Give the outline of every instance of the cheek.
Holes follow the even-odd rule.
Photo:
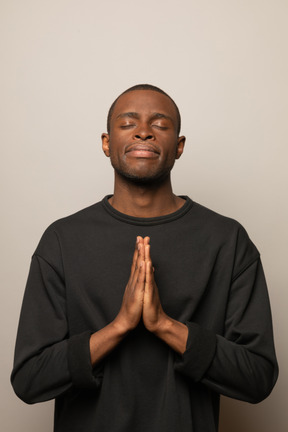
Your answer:
[[[178,148],[177,146],[173,146],[173,145],[172,143],[169,152],[168,150],[166,157],[167,155],[167,159],[172,160],[170,159],[175,159],[177,157],[178,153]]]
[[[121,143],[118,142],[118,139],[117,141],[116,141],[111,142],[110,140],[110,147],[109,145],[110,151],[110,158],[111,156],[113,157],[117,156],[120,152],[121,154]]]

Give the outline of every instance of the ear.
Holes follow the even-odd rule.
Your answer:
[[[110,157],[109,140],[110,140],[109,136],[110,135],[106,133],[102,133],[101,137],[102,141],[102,148],[104,152],[107,157]]]
[[[186,138],[185,136],[179,136],[177,142],[178,140],[176,154],[176,159],[179,159],[181,156],[184,150],[184,149]]]

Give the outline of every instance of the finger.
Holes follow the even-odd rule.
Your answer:
[[[140,264],[140,261],[145,260],[145,250],[144,245],[143,243],[139,243],[138,246],[138,257],[137,264],[141,265]],[[138,262],[139,260],[139,264]]]
[[[149,285],[149,289],[153,290],[155,285],[154,272],[155,272],[151,259],[145,261],[145,285],[146,283],[148,287]]]
[[[146,264],[146,280],[147,284],[148,284],[152,285],[153,277],[153,268],[152,263],[151,261],[147,261]]]
[[[150,237],[146,236],[144,239],[144,245],[146,245],[150,244]]]
[[[139,266],[139,270],[136,283],[136,288],[141,289],[139,290],[144,291],[145,286],[144,281],[145,283],[145,261],[141,260]]]
[[[151,261],[150,252],[150,246],[151,245],[147,244],[145,246],[145,260],[146,262]]]
[[[135,297],[135,299],[141,300],[141,301],[143,305],[143,299],[145,288],[145,261],[140,259],[139,258],[137,270],[135,272],[131,286],[131,289]]]
[[[140,260],[145,260],[145,247],[144,245],[143,238],[141,238],[142,240],[138,244],[138,252]]]
[[[152,265],[151,261],[146,261],[145,264],[145,295],[146,303],[151,301],[153,296],[153,282]]]
[[[137,236],[135,246],[132,263],[131,268],[130,279],[132,279],[136,270],[137,270],[138,263],[139,253],[140,246],[139,245],[143,244],[143,239],[141,236]]]
[[[141,264],[142,260],[143,262],[145,258],[144,255],[144,247],[142,243],[140,241],[137,246],[138,255],[137,258],[134,270],[132,277],[132,284],[134,285],[137,281]]]
[[[131,270],[131,276],[133,275],[136,268],[139,252],[138,248],[139,240],[140,242],[139,235],[136,239],[134,252],[132,261]]]

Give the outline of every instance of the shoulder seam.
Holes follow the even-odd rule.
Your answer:
[[[244,272],[252,265],[257,261],[259,260],[260,256],[260,254],[258,254],[257,257],[253,258],[253,260],[251,261],[242,269],[233,277],[231,283],[232,283]]]
[[[63,283],[64,281],[64,280],[62,276],[60,275],[58,271],[49,261],[39,254],[35,252],[32,256],[32,258],[35,257],[42,259],[45,263],[49,265],[49,268],[50,266],[62,281]]]

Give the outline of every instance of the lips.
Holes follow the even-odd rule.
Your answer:
[[[159,151],[154,145],[141,143],[136,143],[138,144],[132,144],[128,146],[125,152],[127,154],[128,158],[129,156],[134,157],[153,158],[158,157],[156,156],[160,153]]]

